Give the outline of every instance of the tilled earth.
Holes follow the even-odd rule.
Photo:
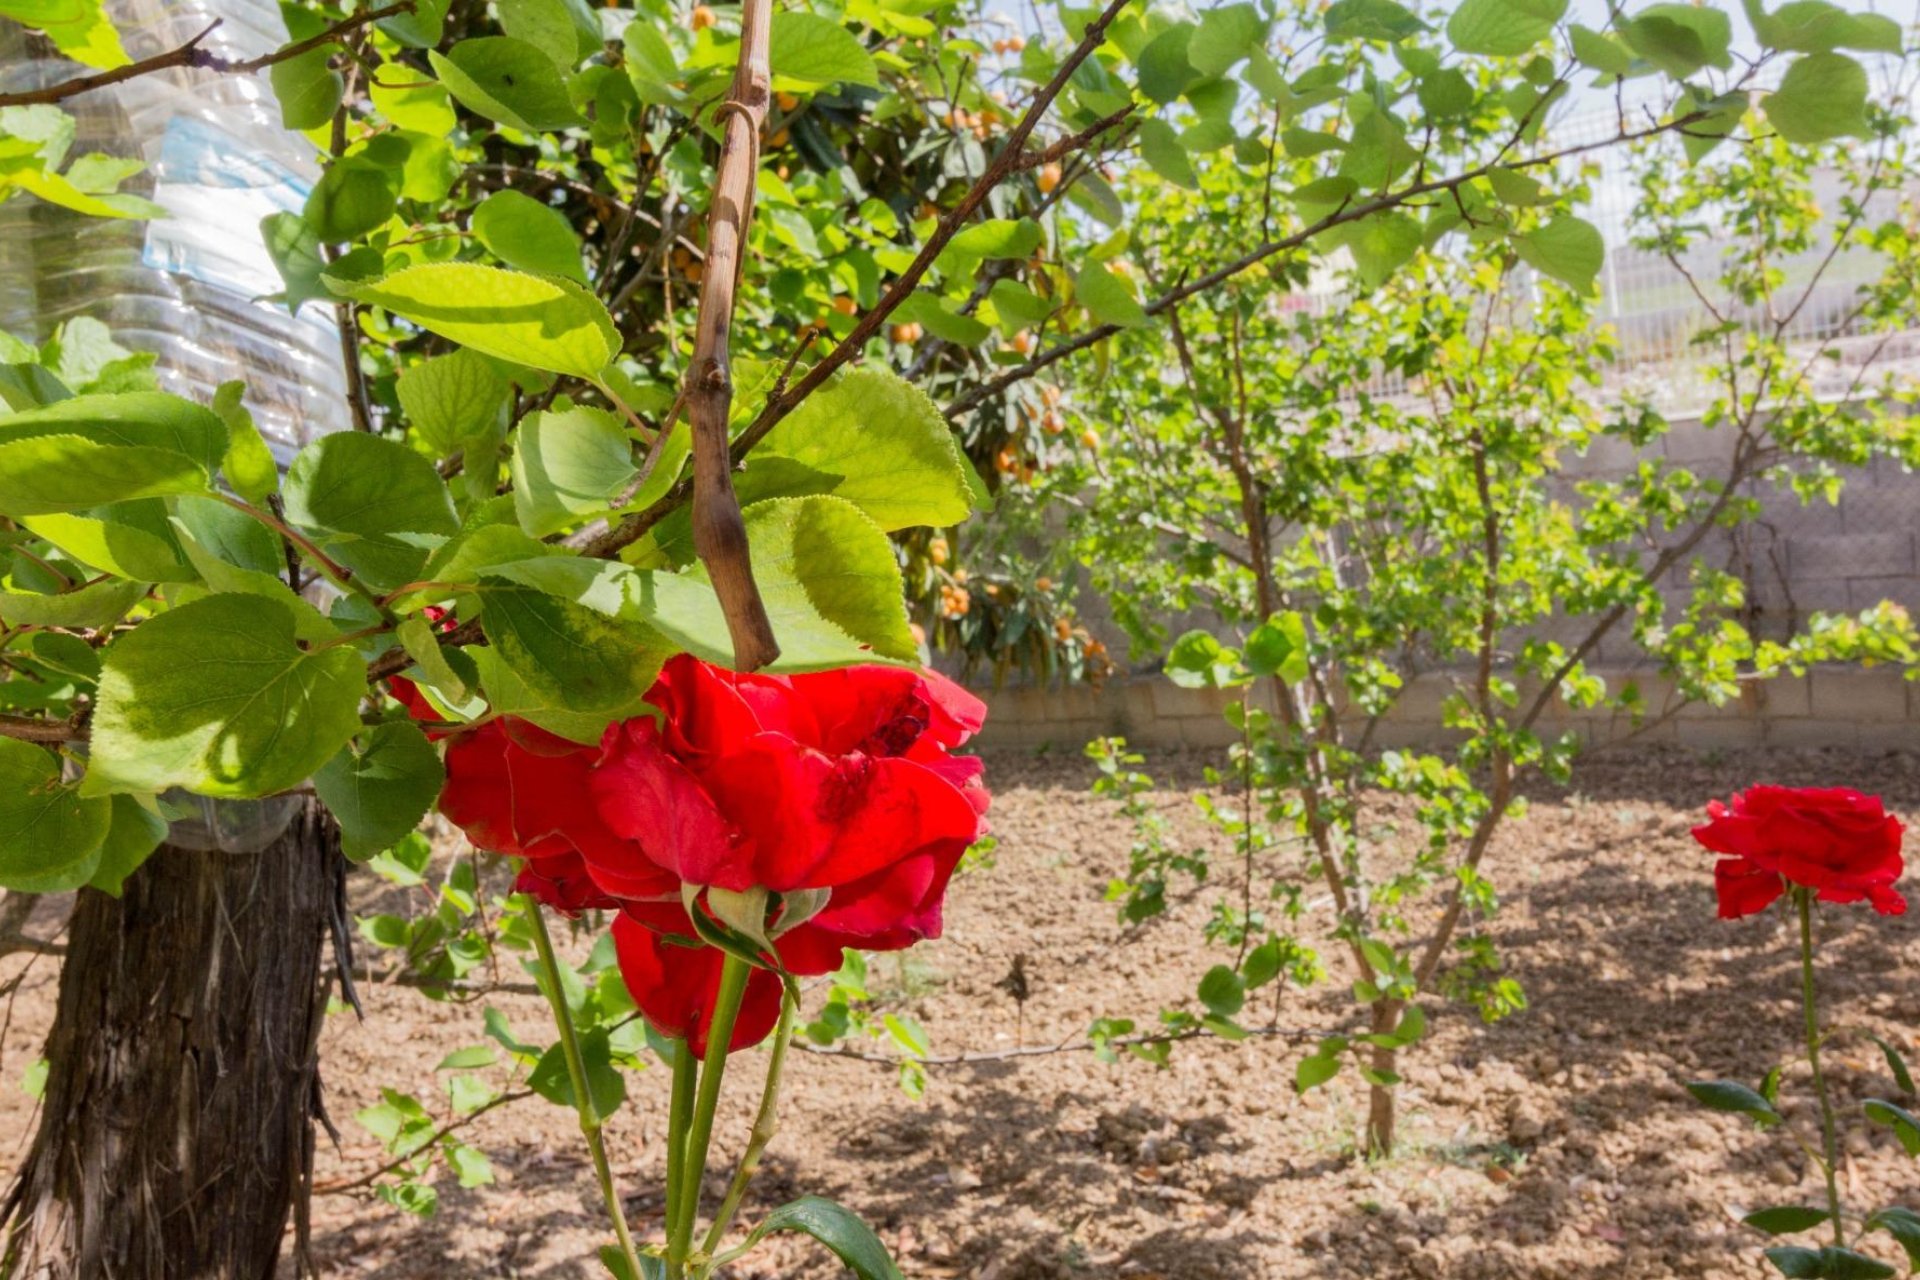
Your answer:
[[[1165,1069],[1073,1051],[931,1067],[923,1100],[903,1097],[892,1065],[803,1052],[790,1061],[782,1122],[747,1217],[798,1193],[831,1195],[876,1224],[908,1277],[1033,1280],[1112,1276],[1190,1280],[1316,1277],[1743,1280],[1760,1274],[1760,1238],[1735,1220],[1751,1206],[1819,1202],[1818,1173],[1788,1136],[1697,1108],[1679,1081],[1721,1075],[1750,1080],[1793,1053],[1799,1032],[1793,937],[1774,915],[1728,924],[1713,919],[1709,858],[1687,835],[1705,801],[1756,780],[1851,785],[1884,794],[1897,813],[1920,812],[1916,757],[1896,753],[1780,752],[1694,756],[1646,751],[1584,761],[1573,791],[1538,791],[1526,816],[1507,825],[1488,862],[1504,907],[1488,929],[1531,1007],[1490,1026],[1470,1010],[1429,1001],[1431,1033],[1404,1065],[1402,1153],[1370,1164],[1352,1153],[1365,1098],[1351,1075],[1301,1098],[1291,1086],[1299,1045],[1284,1035],[1179,1044]],[[1111,804],[1089,795],[1090,768],[1073,757],[990,756],[998,850],[952,889],[946,938],[871,970],[879,1006],[920,1020],[941,1057],[1080,1043],[1093,1018],[1126,1015],[1147,1026],[1222,957],[1200,939],[1217,894],[1238,895],[1237,860],[1198,818],[1191,797],[1205,789],[1198,755],[1153,760],[1165,788],[1154,797],[1182,844],[1213,847],[1216,873],[1206,891],[1179,895],[1167,917],[1124,932],[1106,895],[1134,837]],[[392,1280],[597,1277],[598,1198],[571,1116],[533,1098],[490,1113],[467,1136],[490,1155],[497,1183],[468,1191],[441,1176],[437,1218],[411,1218],[359,1189],[325,1196],[316,1204],[314,1256],[323,1274]],[[345,1130],[342,1150],[323,1149],[320,1181],[349,1182],[383,1163],[377,1143],[348,1119],[387,1085],[438,1097],[434,1066],[448,1051],[480,1041],[481,1003],[493,1003],[530,1039],[545,1025],[538,996],[497,992],[482,1002],[437,1005],[406,989],[373,986],[364,1022],[337,1015],[323,1045],[329,1109]],[[1856,907],[1825,913],[1827,1018],[1920,1051],[1920,910],[1895,920]],[[1829,1051],[1847,1133],[1842,1190],[1862,1210],[1899,1199],[1920,1208],[1920,1166],[1903,1158],[1890,1132],[1860,1121],[1858,1101],[1896,1088],[1872,1041],[1852,1031]],[[658,1239],[666,1072],[638,1072],[608,1134],[635,1223]],[[52,1008],[55,968],[43,958],[21,986],[1,1044],[0,1161],[18,1160],[35,1117],[15,1080],[38,1052]],[[1342,956],[1327,947],[1328,981],[1307,991],[1261,995],[1242,1021],[1300,1030],[1353,1024]],[[778,1236],[731,1273],[735,1280],[815,1280],[839,1273],[808,1241]],[[757,1053],[736,1063],[713,1164],[724,1172],[744,1135],[761,1065]],[[1802,1079],[1788,1075],[1790,1121],[1812,1134]],[[1383,861],[1413,835],[1386,823],[1371,837]],[[1030,997],[1018,1011],[1003,981],[1022,956]],[[1310,902],[1306,932],[1326,926],[1326,904]]]

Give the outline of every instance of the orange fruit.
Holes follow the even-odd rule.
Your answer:
[[[928,550],[929,558],[934,565],[938,566],[946,564],[949,557],[949,549],[947,541],[942,537],[935,537],[930,541]]]
[[[1031,356],[1038,344],[1036,336],[1029,330],[1022,329],[1015,334],[1011,340],[1012,347],[1020,354],[1024,356]]]
[[[895,343],[906,344],[911,344],[919,341],[923,333],[922,326],[917,323],[904,323],[891,326],[890,337]]]
[[[696,31],[714,26],[717,20],[715,13],[710,7],[703,4],[695,6],[690,15],[689,26]]]
[[[1098,433],[1093,427],[1088,427],[1081,432],[1080,439],[1083,444],[1090,448],[1098,448],[1100,444],[1100,438]]]
[[[850,316],[854,315],[858,308],[856,303],[850,296],[840,295],[834,297],[830,304],[833,310],[843,315]]]
[[[1052,591],[1053,585],[1049,577],[1037,577],[1034,583],[1035,590],[1043,593]]]
[[[1049,411],[1042,419],[1043,429],[1049,434],[1057,435],[1063,432],[1065,428],[1065,421],[1063,416],[1056,411]]]
[[[1062,169],[1058,163],[1048,163],[1039,170],[1036,180],[1037,186],[1042,193],[1049,193],[1057,188],[1062,178]]]
[[[768,148],[777,149],[785,146],[789,139],[789,131],[782,127],[767,138]]]
[[[775,95],[776,102],[781,112],[792,112],[800,106],[800,100],[796,95],[786,92],[781,92]]]

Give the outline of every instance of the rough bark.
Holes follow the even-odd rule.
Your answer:
[[[6,1205],[7,1247],[0,1273],[10,1280],[270,1280],[291,1209],[305,1203],[319,1103],[317,1044],[327,999],[319,976],[323,942],[338,909],[344,869],[334,823],[310,800],[283,836],[259,853],[198,852],[164,845],[127,883],[123,899],[81,889],[70,923],[55,1020],[45,1051],[50,1067],[38,1131]]]

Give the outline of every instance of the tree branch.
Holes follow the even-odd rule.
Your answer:
[[[221,74],[251,74],[323,46],[375,21],[413,10],[414,0],[403,1],[354,15],[309,38],[304,39],[251,59],[233,60],[203,50],[201,45],[221,23],[215,22],[183,44],[171,50],[112,69],[36,89],[0,94],[0,107],[58,103],[66,99],[163,70],[178,68],[206,70]]]

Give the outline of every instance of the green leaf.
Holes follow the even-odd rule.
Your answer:
[[[313,775],[358,729],[358,703],[366,690],[365,665],[347,645],[304,652],[295,641],[294,613],[283,605],[256,595],[218,594],[174,608],[121,635],[106,651],[93,722],[91,763],[82,788],[86,794],[156,793],[177,785],[202,795],[246,798],[286,790]]]
[[[561,76],[550,56],[536,45],[506,35],[463,39],[444,54],[429,50],[428,57],[434,72],[457,101],[476,113],[508,127],[530,133],[562,129],[583,123],[572,104]]]
[[[78,396],[0,419],[0,515],[25,516],[80,510],[135,498],[204,491],[226,448],[227,431],[215,413],[178,397],[154,392]]]
[[[1182,634],[1169,649],[1164,666],[1165,673],[1174,684],[1186,688],[1223,687],[1233,683],[1238,674],[1238,656],[1234,651],[1223,648],[1215,637],[1203,630],[1195,629]]]
[[[83,797],[76,786],[62,781],[60,760],[44,748],[16,739],[0,737],[0,885],[15,891],[36,891],[35,884],[57,879],[64,871],[85,870],[77,882],[82,883],[90,876],[113,819],[110,801]]]
[[[1211,1013],[1220,1018],[1230,1018],[1244,1008],[1247,985],[1244,979],[1228,965],[1214,965],[1203,977],[1198,987],[1198,996]]]
[[[682,77],[672,48],[651,22],[636,21],[628,24],[622,38],[628,75],[640,100],[651,105],[669,105],[679,102],[681,95],[675,86]]]
[[[377,25],[379,29],[406,47],[417,49],[430,49],[440,44],[450,0],[416,0],[410,12],[404,11],[381,20]]]
[[[1375,40],[1398,42],[1431,29],[1410,11],[1393,0],[1338,0],[1325,11],[1326,38],[1331,42],[1354,40]]]
[[[125,579],[142,582],[190,582],[197,574],[179,558],[170,542],[136,523],[138,508],[131,504],[125,508],[100,508],[94,516],[49,515],[23,518],[20,523],[84,565]]]
[[[414,435],[443,458],[483,440],[492,438],[500,425],[510,385],[486,357],[464,347],[408,366],[399,376],[395,390]]]
[[[1880,1230],[1892,1235],[1906,1252],[1911,1272],[1920,1271],[1920,1213],[1901,1207],[1889,1207],[1880,1210],[1866,1219],[1865,1228],[1868,1232]]]
[[[1571,45],[1575,58],[1584,65],[1609,77],[1624,76],[1632,67],[1632,55],[1611,37],[1575,23],[1570,29]]]
[[[1822,0],[1792,0],[1771,15],[1763,14],[1757,4],[1748,4],[1748,14],[1757,37],[1769,49],[1797,52],[1825,52],[1840,48],[1898,54],[1902,49],[1900,24],[1883,15],[1868,13],[1853,14]]]
[[[340,825],[343,851],[353,861],[363,861],[390,846],[415,828],[434,802],[445,776],[440,757],[417,725],[398,721],[379,724],[362,734],[360,743],[350,743],[314,775],[314,787]]]
[[[749,1246],[773,1233],[794,1232],[809,1236],[826,1246],[858,1280],[901,1280],[901,1274],[877,1236],[852,1212],[832,1201],[809,1195],[793,1201],[772,1211],[749,1235],[747,1242]]]
[[[109,580],[83,586],[71,591],[44,594],[30,592],[0,591],[0,621],[10,626],[30,626],[90,629],[107,626],[117,621],[136,605],[149,589],[146,583]]]
[[[338,243],[354,240],[381,227],[393,214],[400,194],[397,174],[361,153],[344,156],[330,165],[309,194],[303,210],[303,219],[321,241]]]
[[[1566,0],[1463,0],[1447,22],[1446,33],[1451,44],[1462,53],[1509,57],[1525,54],[1550,36],[1566,10]]]
[[[1303,1093],[1327,1083],[1337,1075],[1341,1064],[1340,1057],[1330,1054],[1316,1054],[1303,1057],[1296,1066],[1295,1088],[1297,1092]]]
[[[552,590],[525,585],[525,572],[509,578],[503,570],[525,569],[520,566],[500,566],[480,579],[481,625],[499,661],[544,705],[608,714],[631,706],[646,692],[672,649],[643,624],[557,593],[566,582],[545,583]],[[577,566],[582,576],[611,573],[570,557],[552,557],[556,565]],[[594,578],[583,578],[583,589],[593,586]]]
[[[619,1070],[612,1065],[609,1032],[604,1028],[593,1028],[580,1036],[579,1047],[585,1070],[588,1091],[597,1114],[604,1119],[618,1110],[625,1100],[625,1082]],[[575,1106],[574,1092],[567,1064],[560,1045],[556,1044],[543,1053],[528,1077],[527,1085],[554,1104],[571,1108]]]
[[[1257,676],[1277,675],[1290,684],[1305,680],[1308,674],[1308,647],[1304,619],[1299,613],[1288,612],[1274,615],[1251,633],[1245,646],[1244,656],[1247,669]]]
[[[1197,75],[1189,60],[1188,50],[1196,28],[1192,22],[1181,22],[1168,27],[1143,48],[1136,59],[1139,91],[1155,103],[1165,105],[1177,99]]]
[[[1270,939],[1249,951],[1242,967],[1242,974],[1247,990],[1256,989],[1274,980],[1281,972],[1283,957],[1279,939]]]
[[[1513,245],[1520,257],[1537,270],[1584,294],[1593,293],[1595,280],[1604,262],[1605,244],[1600,232],[1589,223],[1569,213],[1555,218],[1543,226],[1514,238]]]
[[[1684,79],[1708,64],[1725,70],[1730,67],[1731,22],[1727,14],[1716,9],[1683,4],[1654,4],[1617,27],[1629,47],[1674,79]]]
[[[562,276],[584,285],[587,281],[580,243],[566,217],[554,209],[515,190],[507,189],[494,192],[473,211],[470,229],[492,253],[511,266],[531,273]]]
[[[1871,1099],[1864,1104],[1863,1109],[1868,1118],[1875,1123],[1892,1128],[1901,1145],[1909,1156],[1920,1158],[1920,1119],[1904,1109],[1881,1099]]]
[[[1869,86],[1866,70],[1855,60],[1840,53],[1814,53],[1797,58],[1788,69],[1777,90],[1763,99],[1763,108],[1769,122],[1785,140],[1803,145],[1842,136],[1864,136],[1867,131],[1865,109]]]
[[[1221,76],[1243,58],[1266,43],[1268,24],[1254,4],[1248,3],[1232,3],[1205,10],[1187,46],[1187,60],[1194,70],[1205,76]]]
[[[1041,227],[1032,218],[1015,219],[990,219],[969,226],[954,236],[945,252],[954,254],[956,258],[1021,260],[1031,255],[1041,242]]]
[[[1102,263],[1092,262],[1082,267],[1076,277],[1075,296],[1097,323],[1136,328],[1147,324],[1147,315],[1128,284]]]
[[[229,381],[217,387],[212,407],[228,430],[228,441],[221,465],[222,474],[236,494],[258,505],[279,488],[279,467],[243,403],[245,384],[238,381]]]
[[[1685,1082],[1685,1087],[1700,1103],[1716,1111],[1749,1115],[1764,1125],[1776,1122],[1780,1119],[1779,1113],[1761,1094],[1737,1082],[1725,1080]]]
[[[444,697],[456,702],[465,700],[470,694],[467,683],[447,658],[435,633],[434,626],[424,615],[417,614],[404,620],[394,633],[405,651],[417,666],[425,682]]]
[[[855,36],[833,19],[802,11],[780,10],[774,14],[770,32],[770,66],[775,76],[816,84],[840,83],[879,89],[880,79],[873,59]]]
[[[1333,229],[1324,234],[1329,243],[1346,246],[1353,256],[1356,273],[1365,288],[1378,288],[1420,251],[1423,243],[1423,234],[1419,223],[1407,215],[1383,211]]]
[[[514,511],[522,529],[531,536],[543,537],[605,513],[638,476],[627,430],[610,412],[580,405],[568,410],[531,413],[517,428],[511,465]]]
[[[1740,1220],[1745,1224],[1770,1235],[1791,1234],[1807,1230],[1829,1220],[1830,1214],[1824,1210],[1802,1206],[1779,1206],[1762,1209],[1747,1214]]]
[[[1901,1093],[1911,1096],[1916,1092],[1914,1080],[1903,1057],[1891,1043],[1879,1036],[1869,1033],[1868,1037],[1881,1049],[1897,1087]]]
[[[415,265],[376,281],[341,284],[340,291],[360,301],[386,309],[445,338],[501,360],[594,380],[619,351],[620,338],[603,303],[574,282],[469,263]]]
[[[286,518],[319,541],[327,552],[379,587],[396,587],[416,577],[427,557],[427,546],[458,530],[458,521],[446,485],[427,458],[395,441],[357,431],[325,435],[302,450],[289,469],[284,494]]]
[[[112,22],[105,14],[99,0],[0,0],[0,15],[44,32],[62,54],[89,67],[111,69],[128,65],[131,61]]]
[[[269,69],[270,82],[280,107],[283,126],[290,130],[302,131],[328,124],[340,104],[344,87],[343,77],[331,68],[331,60],[341,52],[338,44],[325,44],[274,64]]]
[[[1138,131],[1139,145],[1142,157],[1157,174],[1168,181],[1189,189],[1197,189],[1198,179],[1186,152],[1172,126],[1158,117],[1142,121]]]
[[[776,493],[755,480],[756,466],[769,471],[768,460],[778,459],[805,469],[808,492],[829,494],[855,504],[887,532],[915,526],[948,526],[964,520],[974,505],[963,471],[968,466],[941,411],[921,390],[890,370],[877,366],[863,366],[837,374],[776,425],[751,456],[741,487],[743,501],[778,496],[804,496],[791,490]]]
[[[133,796],[117,795],[111,798],[112,822],[101,848],[98,863],[88,885],[117,899],[123,893],[125,880],[147,860],[165,838],[168,829],[166,823]]]
[[[264,217],[260,224],[261,237],[283,283],[283,299],[289,311],[296,311],[304,302],[315,299],[330,300],[333,295],[320,278],[329,267],[322,255],[321,240],[302,215],[290,212],[275,212]]]
[[[1849,1249],[1828,1246],[1818,1249],[1795,1247],[1776,1247],[1765,1250],[1765,1256],[1787,1280],[1883,1280],[1896,1274],[1893,1268]]]
[[[535,46],[548,55],[561,73],[570,72],[583,56],[580,34],[565,0],[498,0],[496,6],[502,28],[507,35]]]

